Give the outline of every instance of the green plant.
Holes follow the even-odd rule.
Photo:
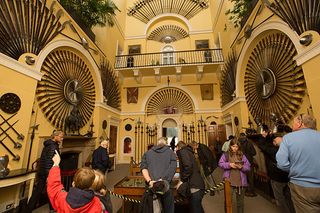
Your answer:
[[[232,9],[228,9],[225,14],[228,15],[230,15],[229,20],[230,20],[234,23],[234,27],[236,27],[236,28],[240,26],[242,21],[246,16],[251,5],[251,1],[253,0],[228,0],[234,3],[234,7]]]
[[[60,2],[62,5],[72,9],[79,17],[83,21],[86,26],[90,28],[97,25],[104,26],[108,23],[108,26],[114,26],[114,24],[115,10],[120,11],[113,1],[111,0],[61,0]]]

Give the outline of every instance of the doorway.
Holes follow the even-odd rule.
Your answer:
[[[179,134],[177,122],[173,119],[172,118],[168,118],[164,120],[162,124],[162,137],[166,137],[167,139],[167,143],[169,146],[171,141],[174,137],[175,142],[175,146],[177,144],[178,140],[178,132]]]

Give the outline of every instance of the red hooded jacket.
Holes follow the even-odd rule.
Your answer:
[[[48,196],[53,207],[58,213],[101,213],[102,209],[100,201],[94,194],[93,191],[81,190],[77,188],[70,188],[69,192],[64,191],[64,188],[61,182],[60,168],[56,166],[50,169],[47,181],[47,190]]]

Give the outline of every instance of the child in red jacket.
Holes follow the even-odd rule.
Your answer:
[[[75,175],[72,183],[73,187],[67,192],[65,191],[63,186],[61,183],[61,178],[59,164],[61,159],[59,155],[56,150],[56,153],[52,159],[54,163],[52,168],[50,169],[47,181],[47,190],[48,196],[53,207],[58,213],[88,213],[86,212],[95,213],[101,213],[102,209],[101,204],[99,198],[96,197],[94,193],[90,188],[95,179],[95,175],[93,170],[87,167],[81,168],[77,171]]]

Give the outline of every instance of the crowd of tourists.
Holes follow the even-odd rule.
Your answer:
[[[238,137],[230,136],[226,142],[222,143],[218,137],[214,146],[209,147],[203,144],[192,141],[188,143],[181,141],[176,142],[174,137],[168,146],[167,138],[163,137],[143,154],[140,166],[142,174],[146,184],[146,189],[141,202],[141,213],[172,213],[176,211],[173,192],[171,186],[176,173],[177,165],[179,169],[179,181],[175,186],[180,197],[184,200],[187,207],[187,212],[198,213],[205,212],[201,202],[207,189],[211,190],[210,196],[215,194],[212,188],[215,183],[212,173],[219,166],[223,171],[223,179],[229,181],[231,186],[231,196],[238,213],[244,213],[244,196],[257,196],[254,185],[254,174],[256,148],[264,154],[266,168],[276,203],[284,213],[299,213],[304,212],[313,213],[320,212],[320,161],[316,158],[320,151],[320,133],[316,129],[316,121],[311,115],[299,115],[293,119],[292,129],[286,125],[279,126],[278,134],[274,134],[266,125],[262,125],[261,134],[257,134],[253,137],[240,133]],[[106,175],[111,166],[107,150],[109,145],[109,140],[100,140],[100,146],[93,152],[92,168],[85,167],[80,169],[75,173],[72,186],[67,193],[61,182],[61,172],[59,167],[60,159],[58,145],[63,139],[63,131],[54,131],[51,139],[44,142],[44,148],[41,155],[38,173],[38,183],[28,204],[27,211],[31,212],[44,189],[46,189],[50,202],[49,206],[52,212],[112,212],[112,205],[109,194],[105,187]],[[253,144],[251,140],[255,140],[256,147]]]

